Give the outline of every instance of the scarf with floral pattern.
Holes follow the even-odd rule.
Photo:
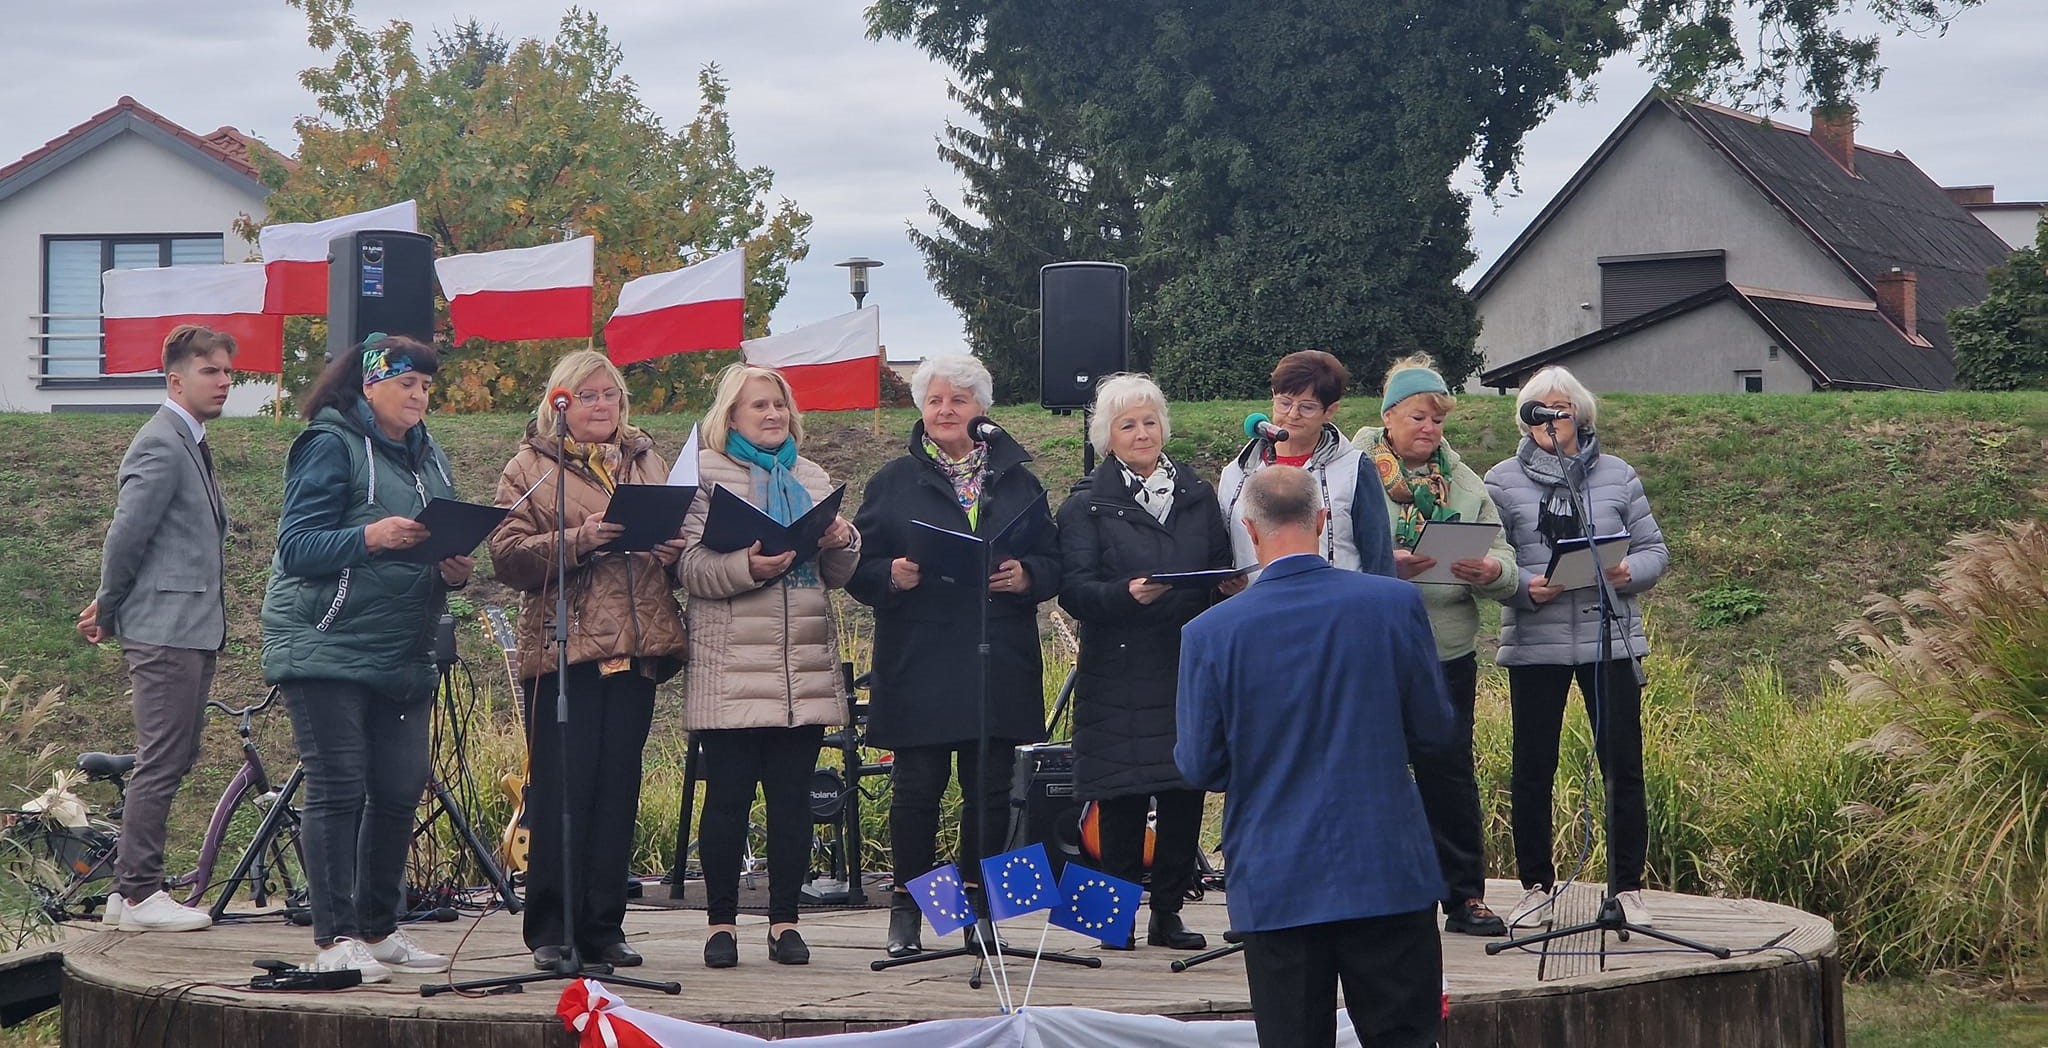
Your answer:
[[[1450,507],[1450,481],[1447,452],[1441,443],[1422,467],[1408,467],[1389,445],[1383,430],[1371,450],[1381,483],[1398,510],[1394,523],[1395,537],[1400,548],[1412,550],[1419,541],[1424,524],[1433,520],[1457,521],[1461,515]]]

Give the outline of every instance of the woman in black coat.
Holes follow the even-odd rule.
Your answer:
[[[1231,543],[1212,485],[1163,454],[1169,431],[1166,402],[1159,388],[1146,376],[1119,374],[1100,384],[1090,424],[1090,440],[1106,460],[1091,476],[1081,479],[1058,513],[1063,572],[1059,604],[1080,623],[1080,648],[1075,691],[1075,797],[1096,802],[1104,872],[1136,883],[1142,877],[1146,818],[1156,802],[1156,833],[1146,937],[1148,944],[1188,950],[1206,949],[1206,939],[1183,925],[1179,912],[1194,878],[1204,794],[1184,781],[1175,766],[1176,692],[1181,627],[1215,602],[1214,588],[1173,588],[1149,579],[1154,574],[1230,567]]]
[[[903,885],[934,868],[941,799],[956,759],[963,796],[959,859],[964,882],[977,883],[979,858],[1000,851],[1009,820],[1007,799],[1012,747],[1045,739],[1043,680],[1036,607],[1060,591],[1059,548],[1028,453],[1000,430],[976,440],[967,424],[987,410],[993,382],[983,365],[965,354],[928,358],[910,381],[923,417],[910,434],[908,453],[877,470],[865,489],[855,525],[864,545],[848,593],[875,610],[874,687],[867,741],[894,751],[890,822],[896,890],[893,900],[887,951],[895,957],[920,951],[920,914]],[[976,703],[983,670],[979,656],[980,589],[924,574],[909,557],[915,521],[991,539],[1022,512],[1039,516],[1030,547],[1003,560],[988,578],[987,767],[978,760],[979,718]]]

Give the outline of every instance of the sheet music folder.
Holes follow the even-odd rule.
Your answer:
[[[1155,573],[1146,577],[1147,582],[1165,584],[1173,588],[1205,588],[1217,586],[1234,578],[1245,576],[1258,569],[1257,564],[1243,567],[1214,569],[1194,571]]]
[[[659,484],[619,484],[614,491],[604,516],[605,522],[623,525],[625,530],[619,537],[599,547],[597,552],[644,552],[679,535],[684,517],[697,491],[695,486]]]
[[[509,509],[442,498],[433,498],[414,519],[427,527],[431,536],[419,545],[405,550],[386,551],[391,560],[434,565],[445,558],[472,554],[506,516]]]
[[[1624,532],[1592,538],[1590,548],[1587,538],[1562,539],[1555,544],[1551,561],[1545,573],[1550,585],[1570,590],[1595,586],[1598,574],[1620,563],[1628,551],[1630,534]],[[1598,566],[1596,570],[1594,557],[1597,550]]]
[[[1482,558],[1487,554],[1501,529],[1497,522],[1430,521],[1425,523],[1413,551],[1416,556],[1433,558],[1437,562],[1429,569],[1412,577],[1410,582],[1467,585],[1451,573],[1452,564],[1458,560]]]
[[[1046,495],[1042,492],[1027,507],[1011,519],[989,539],[945,528],[920,520],[913,520],[909,541],[908,559],[919,566],[921,572],[931,572],[945,581],[971,585],[978,579],[984,581],[996,566],[1007,560],[1019,558],[1033,547],[1048,520]]]
[[[766,513],[723,485],[714,487],[701,541],[704,546],[721,553],[748,549],[758,540],[762,556],[776,556],[794,549],[798,553],[791,566],[807,562],[819,553],[819,541],[839,515],[845,492],[843,483],[789,526],[780,524]]]

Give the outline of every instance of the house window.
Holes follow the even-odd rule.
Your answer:
[[[1762,371],[1735,371],[1737,391],[1744,393],[1760,393],[1764,391]]]
[[[1707,290],[1726,282],[1725,251],[1714,250],[1628,256],[1611,256],[1598,259],[1601,270],[1601,325],[1606,327],[1621,323]]]
[[[218,234],[44,237],[40,375],[44,380],[94,380],[103,376],[101,305],[101,273],[113,268],[151,268],[176,265],[216,265],[224,262],[224,237]]]

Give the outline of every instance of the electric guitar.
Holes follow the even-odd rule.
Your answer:
[[[506,794],[512,805],[512,813],[500,839],[500,856],[508,873],[524,872],[528,869],[531,831],[526,809],[528,786],[531,769],[531,733],[526,721],[518,672],[517,641],[501,606],[489,605],[480,612],[495,641],[501,648],[513,699],[520,712],[525,754],[519,774],[507,773],[500,780],[501,791]]]

